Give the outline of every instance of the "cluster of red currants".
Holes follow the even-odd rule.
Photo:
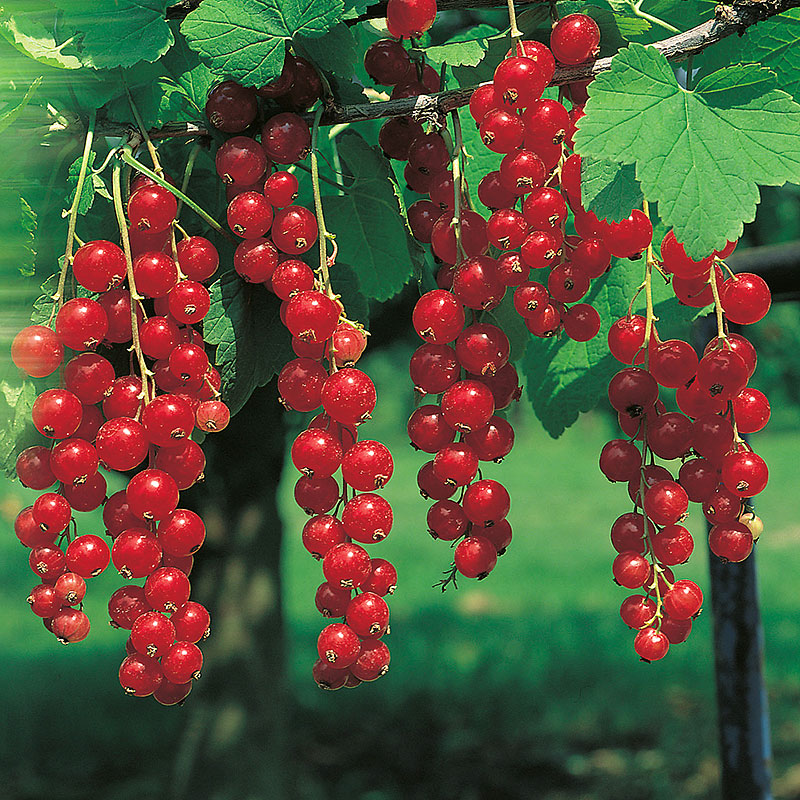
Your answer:
[[[396,571],[386,559],[372,559],[363,545],[380,541],[390,532],[393,519],[391,505],[376,492],[386,484],[394,470],[390,451],[378,441],[357,441],[357,426],[368,420],[376,404],[376,390],[369,376],[354,367],[368,344],[363,326],[345,319],[343,306],[318,274],[297,257],[311,248],[318,239],[317,219],[309,210],[293,204],[298,192],[298,180],[288,171],[273,171],[272,164],[292,164],[308,156],[311,138],[307,123],[294,112],[282,112],[269,118],[262,129],[260,142],[241,134],[229,139],[216,151],[217,172],[228,187],[228,223],[243,240],[234,253],[234,268],[245,281],[262,284],[282,300],[281,319],[292,335],[292,347],[297,357],[285,365],[278,377],[279,398],[286,407],[302,412],[324,409],[292,443],[291,460],[302,474],[295,487],[295,500],[311,517],[301,533],[304,546],[315,558],[321,559],[325,581],[317,590],[316,605],[324,617],[345,619],[328,625],[320,634],[318,645],[319,659],[311,671],[319,686],[330,690],[378,679],[388,671],[390,653],[382,638],[388,629],[389,611],[384,596],[395,591]],[[212,122],[223,130],[239,132],[245,117],[251,125],[256,113],[255,93],[228,82],[211,91],[207,107],[213,106]],[[222,86],[228,95],[239,90],[240,102],[223,111],[214,96]],[[252,93],[252,116],[242,113],[241,97]],[[341,486],[333,475],[341,468]]]
[[[127,207],[133,264],[129,271],[124,251],[112,241],[94,240],[81,246],[70,263],[76,283],[97,297],[76,297],[58,306],[54,328],[38,324],[20,331],[12,345],[13,362],[31,377],[44,378],[60,368],[66,348],[75,351],[62,370],[61,387],[44,390],[31,409],[35,428],[54,445],[29,447],[18,456],[16,471],[24,486],[42,491],[59,484],[57,491],[47,491],[19,515],[14,528],[20,541],[30,549],[30,566],[42,581],[28,597],[33,610],[62,643],[82,641],[89,633],[89,619],[81,609],[87,580],[101,573],[111,561],[127,580],[145,579],[144,586],[129,584],[115,592],[108,603],[111,624],[131,631],[119,676],[125,691],[136,696],[153,695],[161,704],[172,705],[186,698],[203,662],[197,642],[208,634],[210,617],[203,605],[189,600],[193,554],[204,541],[205,528],[198,514],[178,507],[179,493],[200,479],[206,462],[200,446],[189,437],[195,428],[208,433],[224,429],[230,417],[227,407],[218,399],[219,375],[209,363],[200,333],[194,328],[210,310],[209,292],[203,284],[217,269],[219,257],[213,245],[201,236],[189,237],[174,245],[173,258],[162,251],[174,242],[171,233],[177,210],[174,194],[142,175],[135,177]],[[95,534],[77,535],[72,511],[90,511],[100,507],[112,547]],[[112,363],[114,346],[131,344],[142,365],[152,360],[144,375],[117,374]],[[106,481],[98,467],[125,472],[140,470],[129,478],[126,489],[106,498]]]
[[[627,366],[612,377],[607,394],[627,438],[608,441],[600,455],[600,468],[610,481],[626,481],[635,510],[619,517],[612,526],[611,541],[618,554],[612,567],[616,583],[630,589],[644,589],[644,595],[631,595],[622,602],[621,615],[625,623],[638,630],[633,644],[638,655],[647,662],[665,657],[670,645],[685,641],[703,602],[702,591],[692,580],[675,580],[671,567],[687,562],[694,546],[693,537],[682,524],[690,501],[699,503],[711,527],[708,539],[710,550],[723,561],[739,562],[748,557],[763,526],[746,503],[765,488],[768,478],[767,465],[740,436],[763,429],[770,416],[769,402],[762,392],[746,386],[756,367],[756,349],[743,335],[729,331],[726,322],[749,325],[765,317],[771,302],[769,288],[759,276],[742,273],[723,279],[724,258],[734,251],[734,242],[698,262],[691,260],[670,230],[661,244],[661,270],[670,275],[674,292],[681,301],[700,308],[715,303],[719,334],[707,344],[701,359],[686,340],[660,340],[654,326],[648,331],[647,318],[632,314],[614,322],[607,338],[612,355]],[[679,411],[667,411],[659,398],[659,387],[673,389]],[[666,461],[681,459],[677,477],[667,468],[655,463],[655,456]]]

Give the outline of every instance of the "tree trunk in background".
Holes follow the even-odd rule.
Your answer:
[[[206,480],[188,494],[190,505],[203,515],[208,534],[192,576],[194,597],[208,606],[212,615],[212,635],[203,645],[206,666],[200,682],[185,707],[186,723],[181,740],[177,743],[169,796],[176,800],[201,797],[207,800],[245,800],[249,797],[283,796],[285,742],[283,737],[285,712],[284,651],[280,574],[281,522],[277,503],[277,490],[284,458],[284,423],[273,385],[257,391],[221,436],[209,435],[204,444],[207,459]]]

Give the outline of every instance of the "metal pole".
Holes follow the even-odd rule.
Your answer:
[[[721,800],[772,800],[771,781],[771,750],[768,707],[763,670],[763,654],[764,640],[758,597],[755,551],[742,563],[724,563],[709,551],[711,587],[711,601],[721,769]],[[695,346],[700,353],[707,342],[716,335],[713,315],[697,321],[694,331]]]

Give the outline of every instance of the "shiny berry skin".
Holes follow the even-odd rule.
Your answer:
[[[161,666],[165,678],[173,683],[183,684],[200,677],[200,672],[203,662],[203,657],[200,648],[194,643],[178,641],[173,644],[161,660]]]
[[[11,346],[11,356],[14,364],[28,375],[35,378],[45,377],[51,374],[61,365],[64,355],[64,346],[54,331],[44,325],[31,325],[21,330],[15,337]]]
[[[16,473],[22,484],[28,488],[40,491],[49,488],[56,480],[50,468],[50,450],[43,446],[32,446],[22,451],[17,458],[15,467]]]
[[[57,614],[61,608],[62,603],[53,586],[49,584],[42,583],[35,586],[27,598],[27,602],[29,603],[34,614],[42,618],[51,618]]]
[[[651,627],[646,627],[638,632],[634,640],[634,647],[635,651],[642,661],[649,662],[660,660],[666,655],[669,649],[670,643],[666,634]]]
[[[653,452],[660,457],[671,460],[686,455],[691,447],[692,429],[692,423],[689,418],[677,412],[667,412],[648,419],[647,432],[648,444]]]
[[[53,589],[59,603],[64,605],[73,606],[79,604],[84,598],[86,591],[86,584],[84,578],[73,572],[64,572],[58,577],[53,585]]]
[[[346,503],[342,511],[342,524],[347,535],[352,539],[361,543],[372,543],[383,540],[390,533],[393,522],[393,516],[390,504],[381,496],[371,493],[363,493],[356,496]]]
[[[119,679],[120,683],[127,694],[138,697],[146,697],[152,695],[159,686],[163,680],[163,672],[157,659],[136,653],[128,656],[123,661],[119,670]]]
[[[90,622],[88,616],[82,611],[71,608],[63,608],[52,618],[51,625],[51,630],[56,637],[62,644],[75,643],[83,640],[87,637],[90,630]]]
[[[368,579],[372,572],[371,560],[366,550],[358,544],[344,542],[333,546],[324,556],[322,567],[326,580],[332,585],[339,588],[357,588]]]
[[[464,252],[467,258],[482,254],[488,246],[488,240],[486,230],[486,222],[482,216],[471,210],[462,210],[461,221],[462,226],[461,241]],[[449,214],[443,214],[434,225],[432,230],[431,243],[434,254],[444,262],[448,264],[454,264],[461,259],[456,243],[455,231],[451,224],[451,218]]]
[[[456,430],[468,433],[484,427],[494,413],[494,398],[490,390],[485,384],[472,380],[463,380],[454,384],[445,391],[442,397],[441,407],[445,422]]]
[[[191,236],[177,243],[177,253],[182,272],[191,280],[198,281],[204,281],[211,277],[217,271],[219,264],[219,255],[214,245],[206,238],[199,236]]]
[[[190,583],[185,573],[174,567],[165,567],[161,566],[149,575],[144,585],[146,600],[151,607],[158,611],[174,612],[188,601],[190,593]]]
[[[681,278],[694,278],[703,275],[707,277],[714,261],[710,256],[699,261],[695,261],[686,255],[683,245],[676,239],[674,231],[670,230],[663,239],[660,249],[665,270]]]
[[[96,449],[89,443],[82,439],[74,438],[64,440],[58,443],[51,452],[50,466],[56,478],[66,485],[81,485],[98,472],[99,461]]]
[[[676,388],[687,383],[695,376],[698,366],[698,359],[694,349],[687,342],[677,339],[673,339],[663,342],[650,351],[649,370],[658,383],[665,387]]]
[[[438,344],[445,344],[454,341],[463,328],[465,320],[465,315],[463,306],[453,294],[444,290],[439,289],[428,292],[417,301],[412,316],[412,323],[419,336],[426,341]]]
[[[685,386],[679,386],[675,394],[676,402],[680,410],[688,416],[696,418],[706,415],[718,414],[724,412],[726,405],[726,401],[712,396],[700,386],[698,382],[695,380]]]
[[[34,425],[41,434],[52,439],[62,439],[71,435],[77,430],[82,418],[83,410],[79,399],[72,393],[63,389],[49,389],[41,393],[34,402],[32,408],[32,417]]]
[[[671,480],[663,480],[655,483],[646,490],[644,498],[644,509],[647,515],[658,525],[666,525],[673,524],[686,515],[688,507],[688,495],[681,485]]]
[[[714,554],[724,561],[737,563],[746,559],[752,551],[753,545],[753,534],[747,526],[739,522],[732,521],[714,525],[709,533],[709,547]]]
[[[154,535],[144,529],[132,528],[123,532],[115,539],[111,549],[111,557],[115,566],[124,578],[133,579],[145,577],[155,570],[161,562],[162,550]]]
[[[166,231],[175,219],[177,211],[177,200],[174,194],[162,186],[154,184],[139,188],[131,196],[128,201],[127,212],[132,227],[140,231],[146,231],[151,234]]]
[[[644,345],[645,319],[637,315],[622,318],[613,323],[608,334],[609,349],[614,358],[625,364],[634,363],[634,359]]]
[[[525,149],[519,149],[505,156],[502,161],[499,169],[501,186],[519,197],[543,186],[547,173],[547,169],[537,154]]]
[[[534,336],[545,338],[555,336],[562,326],[561,314],[563,309],[563,305],[560,310],[555,303],[550,303],[537,314],[524,320],[527,328]]]
[[[497,108],[488,112],[480,122],[479,135],[484,145],[493,152],[503,154],[511,153],[522,145],[524,134],[524,126],[520,117],[516,114],[504,109]]]
[[[108,319],[103,307],[96,301],[86,298],[76,298],[65,303],[56,315],[55,326],[57,336],[66,346],[76,350],[84,350],[96,347],[105,337],[108,330]]]
[[[564,64],[580,64],[596,57],[599,52],[600,30],[593,18],[583,14],[571,14],[558,20],[553,27],[550,37],[550,48],[556,60]]]
[[[457,487],[452,481],[448,482],[436,475],[433,470],[433,461],[429,461],[420,468],[417,477],[417,481],[421,496],[426,499],[439,500],[448,499],[454,495]]]
[[[368,492],[384,487],[392,475],[394,467],[392,457],[388,448],[380,442],[365,440],[354,444],[344,455],[342,461],[342,476],[345,482],[353,488],[360,492]]]
[[[227,184],[251,185],[257,182],[264,174],[268,166],[268,161],[264,149],[254,139],[244,136],[235,136],[225,141],[217,150],[215,157],[216,171],[220,178]]]
[[[328,375],[324,367],[318,362],[308,358],[299,358],[287,363],[279,374],[277,384],[281,402],[288,407],[301,412],[305,412],[313,410],[321,405],[321,397],[322,387]]]
[[[626,588],[635,589],[644,585],[650,572],[650,564],[643,555],[635,551],[623,551],[616,556],[612,565],[612,571],[615,581],[620,585]]]
[[[523,109],[539,98],[548,82],[547,73],[537,61],[523,56],[512,56],[500,62],[494,73],[492,82],[496,92],[501,98],[505,108],[514,109]]]
[[[135,650],[141,654],[153,658],[160,657],[166,653],[175,640],[176,636],[175,627],[168,617],[155,611],[148,611],[137,618],[132,627],[130,639]]]
[[[157,540],[165,554],[177,556],[188,556],[196,552],[204,541],[206,532],[203,521],[195,512],[185,509],[176,509],[164,518],[159,524],[157,532]]]
[[[513,250],[519,248],[528,235],[529,226],[521,213],[512,209],[499,209],[492,214],[487,224],[487,235],[490,244],[502,250]]]
[[[96,240],[84,244],[75,254],[72,265],[73,274],[78,283],[91,292],[104,292],[122,282],[126,272],[125,256],[121,248],[117,245],[111,242],[103,240]]]
[[[768,469],[766,464],[760,456],[748,450],[729,453],[723,457],[721,473],[722,482],[729,491],[740,497],[752,497],[761,492],[766,486],[768,482]]]
[[[450,160],[450,156],[446,145],[441,135],[435,131],[427,134],[423,134],[412,141],[408,153],[407,159],[410,167],[420,172],[424,175],[435,175],[446,168]]]
[[[284,171],[277,171],[270,175],[267,179],[264,186],[264,195],[271,205],[277,208],[283,208],[292,204],[298,195],[299,187],[299,183],[294,174]]]
[[[310,478],[306,476],[301,476],[295,485],[294,494],[295,501],[308,515],[324,514],[334,507],[340,496],[340,490],[339,485],[333,477],[317,478]]]
[[[297,469],[308,477],[321,478],[332,476],[339,468],[342,462],[343,450],[341,444],[334,435],[324,429],[314,428],[305,430],[298,435],[292,444],[291,453],[292,462]]]
[[[382,39],[371,44],[364,55],[364,66],[366,71],[375,83],[382,84],[388,86],[393,86],[401,82],[409,72],[411,68],[411,63],[407,52],[400,42],[389,39]]]
[[[540,269],[557,264],[556,260],[562,251],[560,232],[556,229],[542,231],[534,231],[528,235],[523,243],[520,253],[523,264],[532,269]],[[578,299],[584,295],[580,293],[584,286],[588,287],[588,277],[581,273],[576,277],[579,284]],[[561,283],[567,288],[564,279]]]
[[[564,331],[569,338],[579,342],[588,341],[598,334],[601,323],[600,316],[594,307],[587,303],[579,303],[568,308],[563,318]]]
[[[708,459],[713,463],[718,463],[726,453],[730,450],[733,443],[733,429],[730,421],[715,414],[709,414],[697,418],[693,424],[692,441],[694,450],[700,455]]]
[[[476,454],[481,461],[493,461],[498,463],[513,450],[514,440],[514,432],[512,427],[504,418],[497,416],[492,416],[486,426],[469,433],[464,437],[464,441]]]
[[[296,259],[290,259],[278,263],[271,276],[270,287],[277,296],[283,300],[288,300],[301,291],[311,291],[314,287],[314,273],[306,264]]]
[[[769,420],[771,412],[770,405],[765,395],[757,389],[745,387],[736,397],[732,398],[734,416],[740,433],[753,433],[763,429]]]
[[[494,545],[487,538],[480,536],[469,536],[461,541],[456,547],[454,553],[455,566],[460,573],[466,577],[471,578],[484,579],[494,568],[497,561],[497,551]]]
[[[408,434],[414,447],[428,453],[435,453],[444,446],[454,441],[456,434],[455,429],[446,422],[440,406],[436,405],[425,405],[418,408],[414,411],[409,419],[407,427]]]
[[[85,405],[92,405],[98,403],[110,392],[115,376],[113,365],[106,359],[94,353],[81,353],[70,360],[65,367],[64,376],[64,387],[73,394]]]
[[[720,523],[731,522],[739,518],[742,506],[740,497],[727,489],[724,485],[719,484],[703,502],[702,506],[704,515],[708,521],[715,525]]]
[[[647,411],[656,402],[658,395],[658,386],[652,376],[645,370],[635,367],[629,367],[618,372],[609,383],[608,394],[611,405],[619,412],[633,418],[637,418]]]
[[[187,601],[171,614],[170,620],[174,626],[176,640],[184,642],[195,643],[207,637],[210,632],[210,615],[208,611],[202,604],[192,601]]]
[[[416,240],[428,244],[431,242],[433,226],[442,213],[441,209],[429,200],[419,200],[412,204],[407,210],[409,225]]]
[[[397,572],[393,565],[387,560],[380,558],[373,558],[371,561],[371,573],[361,585],[361,589],[366,592],[368,591],[383,596],[394,593],[397,582]]]
[[[115,627],[130,630],[138,617],[142,614],[151,610],[145,599],[144,590],[141,586],[128,585],[122,587],[114,592],[109,599],[108,607],[111,624]]]
[[[209,360],[202,346],[191,343],[183,343],[174,348],[169,357],[168,364],[168,373],[174,378],[184,383],[201,381],[203,376],[209,368]],[[159,384],[160,388],[166,390],[179,389],[181,384],[170,382],[169,387],[165,382],[163,386]],[[190,426],[187,431],[192,431]]]
[[[200,403],[195,412],[195,423],[197,428],[206,433],[220,432],[226,428],[230,421],[230,411],[228,407],[224,402],[217,400],[208,400]]]
[[[308,154],[311,142],[311,136],[309,128],[304,119],[295,113],[285,112],[271,117],[263,127],[261,141],[266,156],[272,161],[279,164],[292,164],[305,158]]]
[[[331,418],[340,423],[350,425],[357,424],[369,419],[377,401],[377,394],[373,383],[367,374],[351,366],[340,370],[328,377],[323,386],[321,394],[322,404],[325,411]]]
[[[502,208],[510,208],[516,203],[517,195],[506,189],[501,183],[499,171],[492,171],[485,175],[478,184],[478,196],[480,200],[485,206],[491,210],[496,210]]]
[[[187,402],[177,395],[166,394],[158,396],[145,406],[141,416],[141,420],[148,439],[151,444],[161,447],[171,447],[179,445],[192,431],[194,427],[195,417],[191,407]]]
[[[739,273],[724,282],[720,288],[720,301],[727,319],[731,322],[744,325],[756,323],[765,316],[771,306],[771,294],[768,286],[761,276],[750,273]]]
[[[351,665],[357,659],[361,649],[361,643],[358,636],[353,629],[343,623],[332,623],[324,628],[318,638],[317,647],[320,659],[339,669],[344,669]]]
[[[656,612],[656,604],[649,598],[644,597],[640,595],[632,595],[623,600],[620,610],[620,615],[624,623],[629,627],[633,629],[642,629],[652,621]]]
[[[686,491],[689,498],[692,502],[704,502],[714,491],[718,482],[718,473],[716,467],[704,458],[694,458],[683,463],[679,472],[679,481]]]
[[[652,225],[648,217],[641,210],[636,209],[625,219],[616,223],[610,223],[602,238],[605,245],[611,254],[619,258],[632,258],[643,252],[650,243],[652,238]]]
[[[600,239],[589,238],[582,239],[575,244],[569,256],[571,263],[586,274],[591,279],[599,277],[609,270],[611,255]]]
[[[627,512],[616,519],[611,528],[611,541],[614,548],[619,554],[628,551],[633,551],[643,556],[646,547],[644,536],[645,529],[644,524],[645,519],[641,513]],[[652,536],[655,532],[654,528],[651,523],[647,524]]]
[[[370,637],[379,638],[386,632],[389,622],[389,609],[382,597],[371,592],[364,592],[355,596],[349,602],[345,614],[346,623],[358,636],[366,638]]]
[[[344,617],[345,612],[351,599],[352,593],[350,589],[342,589],[331,586],[328,582],[323,582],[317,589],[315,596],[315,605],[322,615],[327,618],[337,618]]]
[[[67,569],[85,579],[96,576],[103,572],[110,562],[110,550],[104,539],[94,535],[88,534],[77,537],[67,547],[65,554]]]
[[[725,400],[733,399],[745,386],[749,377],[747,367],[743,359],[734,351],[726,349],[721,349],[707,353],[701,358],[697,368],[697,382],[701,388],[713,397]]]
[[[590,281],[587,275],[570,263],[561,263],[552,268],[548,277],[548,290],[553,300],[563,303],[573,303],[583,298],[589,290]]]
[[[672,589],[666,592],[663,598],[664,611],[675,620],[686,619],[694,616],[702,609],[703,595],[701,590],[693,581],[683,579],[675,582]]]
[[[507,289],[498,276],[496,261],[488,256],[474,256],[461,262],[453,274],[452,290],[457,299],[469,308],[477,310],[486,310],[494,308],[500,303]]]
[[[126,496],[131,512],[138,517],[149,521],[163,519],[175,509],[178,503],[179,493],[176,483],[169,474],[158,469],[146,469],[132,477],[128,484],[126,491]]]
[[[488,83],[479,86],[474,90],[470,98],[469,105],[469,111],[475,122],[478,127],[487,114],[494,110],[501,108],[503,100],[492,83]]]
[[[289,300],[286,308],[285,323],[292,335],[304,341],[317,342],[323,342],[330,338],[335,330],[338,323],[340,309],[335,302],[321,292],[315,291],[303,291],[297,293]]]
[[[239,275],[249,283],[265,283],[269,285],[279,260],[278,250],[271,241],[261,238],[248,239],[239,244],[234,254],[234,267]]]
[[[40,495],[34,502],[31,513],[34,521],[43,533],[55,535],[65,530],[72,516],[72,509],[64,497],[53,492]]]
[[[137,290],[146,297],[155,298],[166,297],[178,282],[178,273],[176,264],[170,257],[163,253],[157,252],[149,252],[141,255],[136,258],[133,265],[133,271]]]
[[[633,443],[623,439],[614,439],[605,444],[600,454],[600,468],[604,475],[611,481],[628,481],[635,477],[641,466],[641,453]]]
[[[304,525],[302,533],[302,543],[306,550],[317,559],[323,558],[332,547],[346,542],[346,533],[342,524],[336,517],[322,514],[312,518]]]
[[[168,305],[170,313],[175,320],[184,325],[193,325],[203,320],[210,309],[210,295],[208,289],[199,282],[188,280],[184,280],[177,283],[168,295]]]
[[[539,315],[544,308],[548,305],[550,298],[547,289],[541,284],[537,282],[529,281],[520,285],[514,292],[513,303],[516,311],[524,318],[532,318]]]
[[[477,472],[479,464],[478,457],[470,447],[463,443],[454,443],[445,446],[438,451],[433,462],[433,473],[436,478],[448,486],[465,486],[473,480]],[[433,499],[445,499],[436,497]]]
[[[508,338],[502,330],[495,325],[484,323],[476,323],[465,328],[457,338],[455,346],[455,353],[459,363],[469,372],[480,375],[494,375],[507,364],[510,354],[510,344]]]
[[[428,343],[419,347],[412,356],[409,367],[410,376],[416,390],[421,394],[440,394],[457,380],[460,373],[460,366],[453,348],[446,345]]]
[[[386,9],[386,23],[390,34],[396,38],[418,38],[431,27],[436,17],[437,9],[436,0],[389,0]]]
[[[473,524],[488,527],[497,523],[506,517],[510,508],[510,498],[508,492],[503,485],[493,479],[484,479],[472,483],[467,489],[462,500],[462,505],[466,516]]]
[[[470,523],[461,505],[451,500],[446,499],[435,502],[427,511],[427,519],[428,531],[433,538],[445,541],[454,541],[466,533]]]
[[[534,190],[525,197],[522,208],[522,212],[527,222],[532,228],[542,230],[558,226],[567,218],[567,207],[562,194],[552,187],[543,187]]]
[[[370,682],[378,679],[388,672],[390,661],[389,649],[382,640],[374,639],[368,639],[362,642],[361,650],[357,659],[349,668],[350,675],[361,682]]]
[[[409,117],[398,117],[384,121],[379,133],[378,142],[385,155],[389,158],[397,160],[406,160],[411,142],[424,132],[420,124]]]
[[[659,562],[665,565],[672,566],[686,562],[692,553],[694,545],[693,538],[687,529],[680,525],[666,525],[656,534],[651,537],[653,553]]]
[[[95,445],[100,460],[107,468],[121,471],[125,471],[135,468],[147,457],[149,443],[146,432],[142,425],[134,419],[123,417],[115,417],[103,424],[97,434]]]
[[[273,222],[273,208],[261,193],[250,191],[240,193],[230,201],[227,210],[227,218],[228,224],[232,231],[244,239],[256,239],[262,237],[270,228]]]
[[[740,334],[734,333],[728,333],[724,341],[716,337],[708,342],[704,350],[704,355],[723,348],[731,350],[742,358],[745,363],[748,373],[748,377],[752,377],[757,365],[757,356],[755,348],[750,341]]]
[[[54,583],[58,576],[65,571],[66,563],[65,553],[58,547],[54,545],[42,545],[32,549],[29,555],[29,564],[32,570],[45,582],[50,583]]]
[[[210,91],[205,107],[205,113],[212,125],[219,130],[228,133],[237,133],[242,131],[254,121],[258,113],[257,97],[254,89],[240,85],[234,81],[228,80],[218,84]]]

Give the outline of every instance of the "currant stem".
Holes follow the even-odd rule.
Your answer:
[[[507,3],[510,29],[509,32],[511,39],[516,42],[520,41],[523,35],[517,25],[516,15],[515,11],[514,0],[507,0]]]
[[[120,156],[124,162],[148,177],[156,183],[171,192],[178,200],[182,201],[207,223],[212,228],[225,237],[232,241],[238,241],[230,234],[209,214],[183,192],[170,184],[160,176],[140,163],[131,153],[130,145],[126,145],[123,149]]]
[[[128,228],[122,203],[121,178],[120,179],[121,168],[119,162],[115,162],[113,169],[112,178],[113,201],[125,257],[131,305],[132,351],[136,354],[141,378],[144,403],[149,403],[150,399],[148,380],[148,375],[152,374],[147,367],[141,347],[139,337],[138,318],[136,313],[137,305],[142,299],[136,289]]]
[[[713,264],[710,270],[710,284],[714,301],[714,305],[717,325],[717,336],[722,341],[727,340],[727,334],[725,330],[724,323],[723,309],[721,304],[717,282],[716,269]]]
[[[649,369],[649,346],[652,334],[655,317],[653,304],[652,287],[652,271],[655,260],[653,249],[651,241],[647,248],[645,261],[646,265],[644,282],[644,286],[646,299],[646,322],[644,340],[643,344],[644,350],[644,368]],[[643,213],[649,217],[649,201],[643,200]]]
[[[463,149],[463,138],[459,114],[456,109],[451,115],[453,121],[454,143],[452,162],[452,167],[454,186],[454,213],[451,225],[454,229],[457,252],[460,259],[467,259],[462,242],[462,198],[464,177],[461,166],[461,161]]]
[[[148,150],[156,173],[162,177],[164,173],[159,161],[156,150],[145,126],[142,118],[134,102],[126,81],[123,79],[123,84],[134,118]]]
[[[181,192],[186,194],[193,169],[197,158],[202,148],[201,143],[196,143],[191,150],[187,160],[181,185]],[[178,204],[177,208],[175,225],[177,226],[177,219],[179,218],[183,203],[182,199],[178,199]],[[186,234],[181,228],[180,232]]]
[[[327,252],[327,242],[330,235],[327,230],[325,224],[321,195],[319,169],[317,150],[319,124],[324,108],[320,107],[316,113],[312,129],[312,136],[310,157],[311,161],[311,172],[315,209],[318,226],[320,270],[325,292],[329,298],[333,299],[334,295],[331,285]]]
[[[61,309],[64,299],[64,290],[68,271],[73,259],[73,249],[76,236],[75,231],[79,207],[91,153],[96,119],[96,109],[90,112],[81,163],[72,204],[69,211],[68,229],[64,259],[59,277],[59,281],[56,293],[54,297],[54,305],[48,325],[50,324],[57,311]]]

